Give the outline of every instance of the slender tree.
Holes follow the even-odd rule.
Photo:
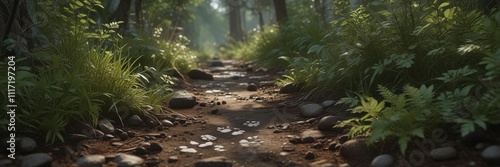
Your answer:
[[[288,18],[287,10],[286,8],[286,4],[285,0],[273,0],[275,11],[277,23],[281,24],[287,20]]]
[[[123,21],[123,22],[120,26],[118,31],[120,34],[124,34],[127,29],[128,29],[129,13],[131,6],[132,0],[120,0],[120,2],[117,9],[116,10],[113,14],[110,20],[113,21]]]
[[[239,1],[240,0],[228,0],[226,1],[229,7],[229,22],[230,36],[231,40],[240,41],[243,39],[244,34],[242,24],[241,13],[240,11],[241,5]]]

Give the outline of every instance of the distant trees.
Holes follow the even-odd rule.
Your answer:
[[[286,8],[286,4],[285,0],[273,0],[274,5],[275,9],[276,18],[277,22],[281,24],[282,23],[288,19],[287,9]]]
[[[241,5],[240,0],[226,0],[226,2],[229,8],[229,27],[230,32],[229,35],[231,39],[229,40],[241,41],[243,38],[244,34],[242,25],[241,14],[241,10],[240,12]]]

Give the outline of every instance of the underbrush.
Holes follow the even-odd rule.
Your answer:
[[[238,53],[255,59],[262,66],[286,69],[282,78],[278,79],[279,83],[292,83],[305,86],[307,90],[315,91],[328,90],[345,90],[350,97],[343,98],[338,104],[350,104],[354,113],[365,113],[364,117],[344,121],[341,125],[351,127],[351,137],[362,136],[369,137],[370,142],[392,139],[397,140],[403,153],[409,140],[415,137],[424,138],[430,128],[447,123],[459,124],[461,134],[466,135],[478,128],[486,129],[489,124],[499,124],[498,104],[500,97],[498,85],[500,80],[498,76],[500,67],[500,13],[498,9],[486,10],[477,6],[473,6],[474,2],[462,3],[455,1],[446,2],[423,0],[379,1],[368,2],[358,8],[351,8],[348,0],[334,1],[335,21],[324,27],[314,16],[298,19],[291,19],[287,23],[274,27],[270,27],[254,35],[246,44],[246,48],[234,49]],[[254,51],[246,54],[246,50]]]
[[[48,30],[45,34],[49,35],[43,45],[26,54],[18,51],[11,51],[16,57],[17,70],[16,75],[16,104],[18,105],[16,115],[16,132],[29,135],[36,135],[45,138],[46,143],[52,143],[64,140],[67,128],[75,122],[84,122],[96,127],[100,118],[112,118],[119,122],[129,116],[136,114],[147,117],[154,113],[162,112],[162,105],[169,96],[166,90],[172,82],[170,76],[172,70],[184,72],[196,67],[196,59],[190,50],[186,47],[187,39],[169,42],[155,38],[142,40],[125,38],[115,32],[121,22],[115,22],[107,24],[98,24],[91,17],[99,8],[103,8],[99,1],[87,1],[73,0],[68,4],[62,7],[46,5],[47,9],[55,11],[48,16],[48,22],[57,20],[59,24],[44,24],[41,30]],[[0,123],[7,124],[7,114],[3,112],[0,119]],[[6,69],[8,59],[4,59],[0,63],[1,69]],[[8,93],[4,88],[0,92],[3,99],[7,99]],[[0,85],[6,85],[7,81],[1,80]],[[6,101],[1,101],[2,107],[6,106]],[[7,53],[3,47],[2,53]]]

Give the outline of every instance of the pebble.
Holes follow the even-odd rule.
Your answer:
[[[127,133],[125,132],[124,132],[120,134],[119,137],[122,141],[124,141],[128,139],[129,137]]]
[[[133,126],[141,126],[143,124],[143,120],[137,115],[135,115],[131,116],[131,117],[127,119],[127,124]]]
[[[447,147],[438,148],[431,150],[430,155],[433,159],[438,160],[447,160],[452,159],[458,156],[458,152],[457,151],[454,147],[449,146]]]
[[[37,145],[36,141],[31,138],[27,137],[21,137],[19,143],[19,148],[21,153],[30,153],[34,151],[36,149]]]
[[[311,143],[315,142],[315,138],[311,136],[304,136],[304,138],[303,136],[301,140],[302,142],[303,143]]]
[[[336,101],[334,100],[325,100],[327,101],[323,101],[321,105],[325,108],[329,107],[335,104]]]
[[[383,154],[374,158],[371,163],[370,167],[394,167],[395,163],[394,157],[388,154]]]
[[[295,146],[287,144],[286,144],[282,146],[282,150],[288,152],[296,151],[294,150],[296,149]]]
[[[137,156],[126,154],[118,154],[114,159],[113,161],[117,163],[118,166],[123,167],[135,167],[140,166],[145,163],[144,159],[141,158]]]
[[[248,83],[247,90],[248,91],[257,91],[258,88],[257,85],[253,84],[255,83],[250,83],[249,85]]]
[[[76,164],[79,166],[86,167],[100,167],[104,164],[105,160],[105,156],[101,155],[87,155],[82,157],[81,157],[77,160]]]
[[[307,104],[302,106],[301,109],[301,115],[305,117],[309,117],[309,118],[321,116],[319,115],[323,114],[324,109],[321,105],[313,103],[311,104]]]
[[[310,160],[315,158],[317,156],[311,151],[307,151],[305,154],[305,159],[306,159]]]
[[[139,155],[143,155],[148,154],[148,150],[143,146],[139,146],[138,148],[137,146],[134,152],[134,154]]]
[[[488,147],[482,151],[481,155],[486,161],[492,165],[500,165],[500,146],[496,145],[493,145]]]
[[[114,126],[111,123],[108,119],[102,119],[98,122],[98,126],[101,131],[107,134],[110,134],[114,132],[115,130]]]
[[[167,120],[162,120],[161,123],[163,126],[168,127],[173,127],[174,125],[171,121]]]
[[[154,142],[155,143],[151,143],[150,150],[150,151],[155,152],[161,152],[163,149],[163,147],[160,143]]]
[[[21,161],[21,167],[37,167],[50,166],[50,163],[51,165],[53,159],[49,154],[43,153],[35,153],[33,154],[25,155]]]
[[[336,125],[338,121],[340,121],[339,117],[333,116],[326,116],[322,118],[321,118],[318,124],[318,130],[325,131],[332,131],[334,126]]]
[[[289,138],[289,142],[293,144],[297,144],[302,142],[302,140],[300,136],[292,135],[287,137]]]
[[[180,159],[179,158],[178,156],[170,156],[168,159],[168,161],[169,163],[176,162]]]

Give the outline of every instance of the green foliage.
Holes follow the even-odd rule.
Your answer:
[[[402,94],[396,94],[384,87],[379,86],[379,91],[384,100],[378,101],[372,97],[368,97],[360,96],[361,105],[351,109],[351,113],[362,113],[365,115],[360,118],[353,118],[342,122],[339,126],[343,126],[350,125],[351,127],[349,134],[351,137],[360,136],[369,136],[368,142],[370,143],[391,138],[397,139],[399,145],[402,153],[404,153],[411,138],[416,136],[424,139],[424,133],[425,129],[431,128],[438,123],[437,115],[429,106],[433,100],[433,86],[427,87],[423,85],[419,88],[405,86]]]
[[[59,4],[55,2],[39,2],[41,10],[48,10],[53,12],[46,12],[48,21],[41,24],[41,29],[48,37],[44,46],[34,49],[31,55],[37,63],[30,68],[21,64],[30,64],[24,59],[16,59],[19,63],[16,75],[16,97],[18,106],[17,119],[19,132],[44,136],[47,143],[63,141],[66,128],[75,120],[88,123],[95,127],[100,117],[120,117],[124,114],[136,114],[148,116],[153,112],[161,111],[162,103],[167,97],[165,90],[170,79],[165,70],[173,69],[184,72],[195,67],[197,61],[186,46],[188,40],[181,37],[177,42],[168,42],[161,40],[157,37],[153,37],[150,44],[145,42],[141,45],[139,40],[124,40],[122,36],[115,32],[121,21],[105,24],[98,22],[95,18],[103,7],[100,1],[78,0],[73,0]],[[118,113],[116,108],[122,106],[129,108],[132,113]],[[6,115],[2,112],[0,119],[0,123],[6,124]],[[5,89],[0,91],[1,97],[7,97]],[[4,44],[1,49],[8,50],[11,45]],[[6,63],[2,60],[0,66],[5,69]],[[0,85],[4,85],[7,81],[1,80]],[[56,19],[58,24],[53,23]]]

